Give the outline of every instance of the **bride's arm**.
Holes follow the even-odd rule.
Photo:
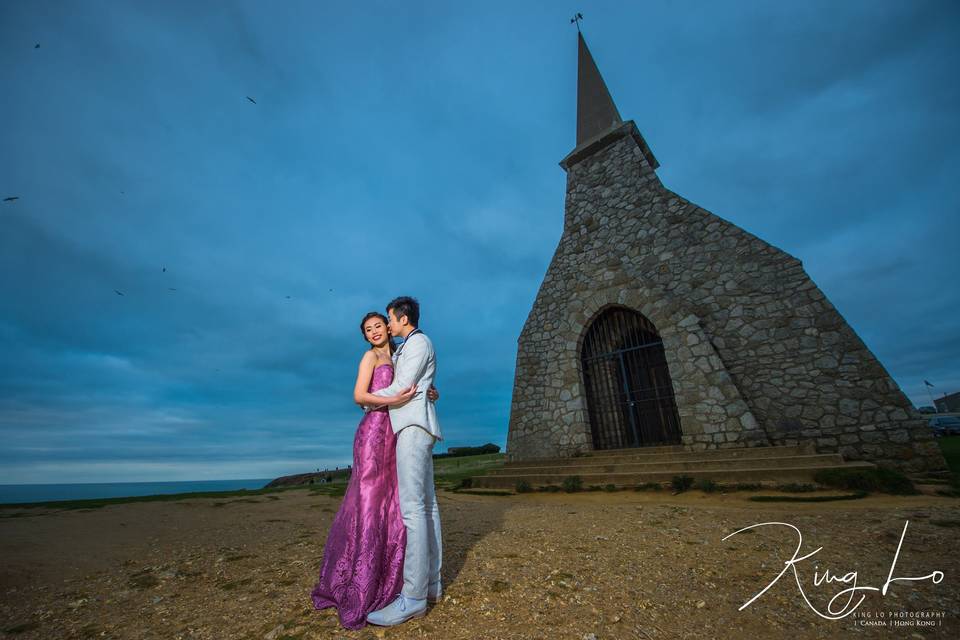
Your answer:
[[[377,396],[367,392],[370,384],[375,367],[376,357],[372,351],[367,351],[361,360],[358,370],[358,374],[354,391],[354,399],[357,404],[369,408],[377,408],[383,406],[391,406],[407,402],[413,394],[414,388],[405,390],[396,395],[388,396]]]
[[[355,402],[366,409],[365,404],[376,404],[374,403],[366,403],[362,401],[361,396],[364,395],[369,387],[375,365],[375,355],[369,350],[364,353],[359,365],[357,378],[355,383],[354,396]]]

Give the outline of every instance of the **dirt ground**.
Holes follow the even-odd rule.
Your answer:
[[[424,618],[388,628],[370,626],[354,632],[340,627],[334,609],[314,611],[309,595],[319,571],[325,537],[340,500],[297,490],[274,495],[122,504],[86,511],[0,509],[0,638],[263,639],[299,638],[590,639],[631,638],[960,638],[960,555],[957,543],[960,500],[931,496],[874,496],[861,500],[815,504],[754,503],[741,492],[726,494],[647,492],[536,493],[505,497],[441,493],[445,596]],[[832,596],[853,586],[880,588],[887,579],[906,522],[909,521],[892,577],[944,576],[892,583],[887,594],[864,589],[835,602],[835,612],[851,611],[862,593],[867,597],[852,615],[833,620],[823,619]],[[800,584],[790,571],[745,609],[740,607],[775,579],[800,542],[789,523],[804,536],[798,559],[820,547],[819,553],[795,564]],[[737,529],[765,522],[787,523],[756,527],[723,540]]]

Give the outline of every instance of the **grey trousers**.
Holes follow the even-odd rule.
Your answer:
[[[432,454],[436,438],[420,426],[412,425],[402,429],[397,433],[396,452],[399,504],[406,531],[406,543],[403,572],[403,595],[410,598],[422,599],[427,597],[428,584],[434,592],[439,585],[442,560],[442,550],[440,516],[435,492]]]

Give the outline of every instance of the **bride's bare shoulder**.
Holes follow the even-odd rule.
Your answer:
[[[367,365],[371,365],[375,362],[377,358],[375,354],[372,349],[367,349],[364,353],[360,361],[361,366]]]

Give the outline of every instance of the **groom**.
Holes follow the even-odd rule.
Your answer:
[[[416,384],[417,391],[408,403],[388,408],[393,430],[396,435],[396,461],[400,507],[406,531],[406,544],[403,571],[403,588],[395,600],[383,608],[367,615],[367,622],[378,625],[391,626],[425,614],[428,602],[438,602],[441,595],[440,571],[442,546],[439,510],[435,494],[432,451],[436,441],[442,439],[434,403],[426,398],[426,392],[433,382],[436,369],[436,359],[432,342],[419,328],[419,303],[411,297],[398,297],[387,305],[391,335],[405,339],[395,353],[395,376],[389,386],[373,393],[379,396],[392,396]]]

